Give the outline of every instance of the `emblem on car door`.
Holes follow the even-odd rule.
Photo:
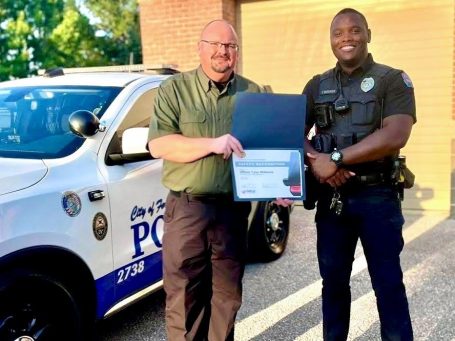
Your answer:
[[[65,211],[70,217],[74,217],[78,215],[80,213],[81,209],[81,200],[79,196],[74,192],[70,191],[66,191],[68,192],[64,192],[62,198],[61,202],[62,206]]]
[[[108,222],[106,217],[103,213],[99,212],[94,216],[93,221],[93,231],[94,235],[97,240],[102,240],[106,237],[108,229]]]

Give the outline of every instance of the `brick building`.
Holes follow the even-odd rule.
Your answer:
[[[454,70],[455,56],[454,41],[455,33],[453,0],[416,1],[412,0],[379,0],[349,1],[329,0],[322,2],[314,0],[139,0],[144,64],[169,63],[177,64],[180,70],[188,70],[198,66],[197,43],[202,28],[210,20],[222,18],[232,23],[239,34],[241,53],[238,72],[262,84],[269,84],[276,93],[300,93],[305,83],[313,75],[332,67],[335,61],[330,48],[328,29],[334,14],[344,7],[354,7],[365,14],[372,32],[372,42],[369,47],[375,59],[379,62],[403,69],[410,75],[415,87],[418,120],[408,145],[401,153],[406,154],[409,166],[416,174],[416,187],[408,192],[403,206],[407,208],[449,211],[455,212],[455,149]]]

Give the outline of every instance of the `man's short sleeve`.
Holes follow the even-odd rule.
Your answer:
[[[407,114],[413,117],[414,122],[416,122],[416,109],[414,91],[413,85],[409,77],[405,72],[396,70],[398,72],[393,72],[391,76],[388,77],[386,84],[386,89],[384,99],[384,108],[383,115],[385,117],[397,114]]]
[[[148,139],[149,141],[155,138],[172,134],[180,134],[181,132],[179,126],[179,117],[178,102],[177,98],[172,90],[172,83],[166,82],[159,86],[155,100],[149,128],[149,132]]]

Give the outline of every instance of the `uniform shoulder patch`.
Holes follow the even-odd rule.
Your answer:
[[[402,72],[401,75],[405,84],[408,88],[413,88],[413,84],[409,76],[404,72]]]

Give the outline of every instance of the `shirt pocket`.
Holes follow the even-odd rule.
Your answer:
[[[339,94],[337,93],[336,94],[320,95],[314,100],[314,104],[317,105],[325,104],[332,105],[339,96]]]
[[[351,121],[353,125],[372,125],[375,121],[375,117],[377,105],[377,99],[375,95],[366,93],[362,93],[354,96],[350,98],[350,101],[352,113],[352,117]]]
[[[180,127],[182,134],[186,136],[197,137],[202,137],[207,135],[207,114],[203,111],[199,109],[191,108],[189,109],[182,109],[181,112],[180,123]]]

